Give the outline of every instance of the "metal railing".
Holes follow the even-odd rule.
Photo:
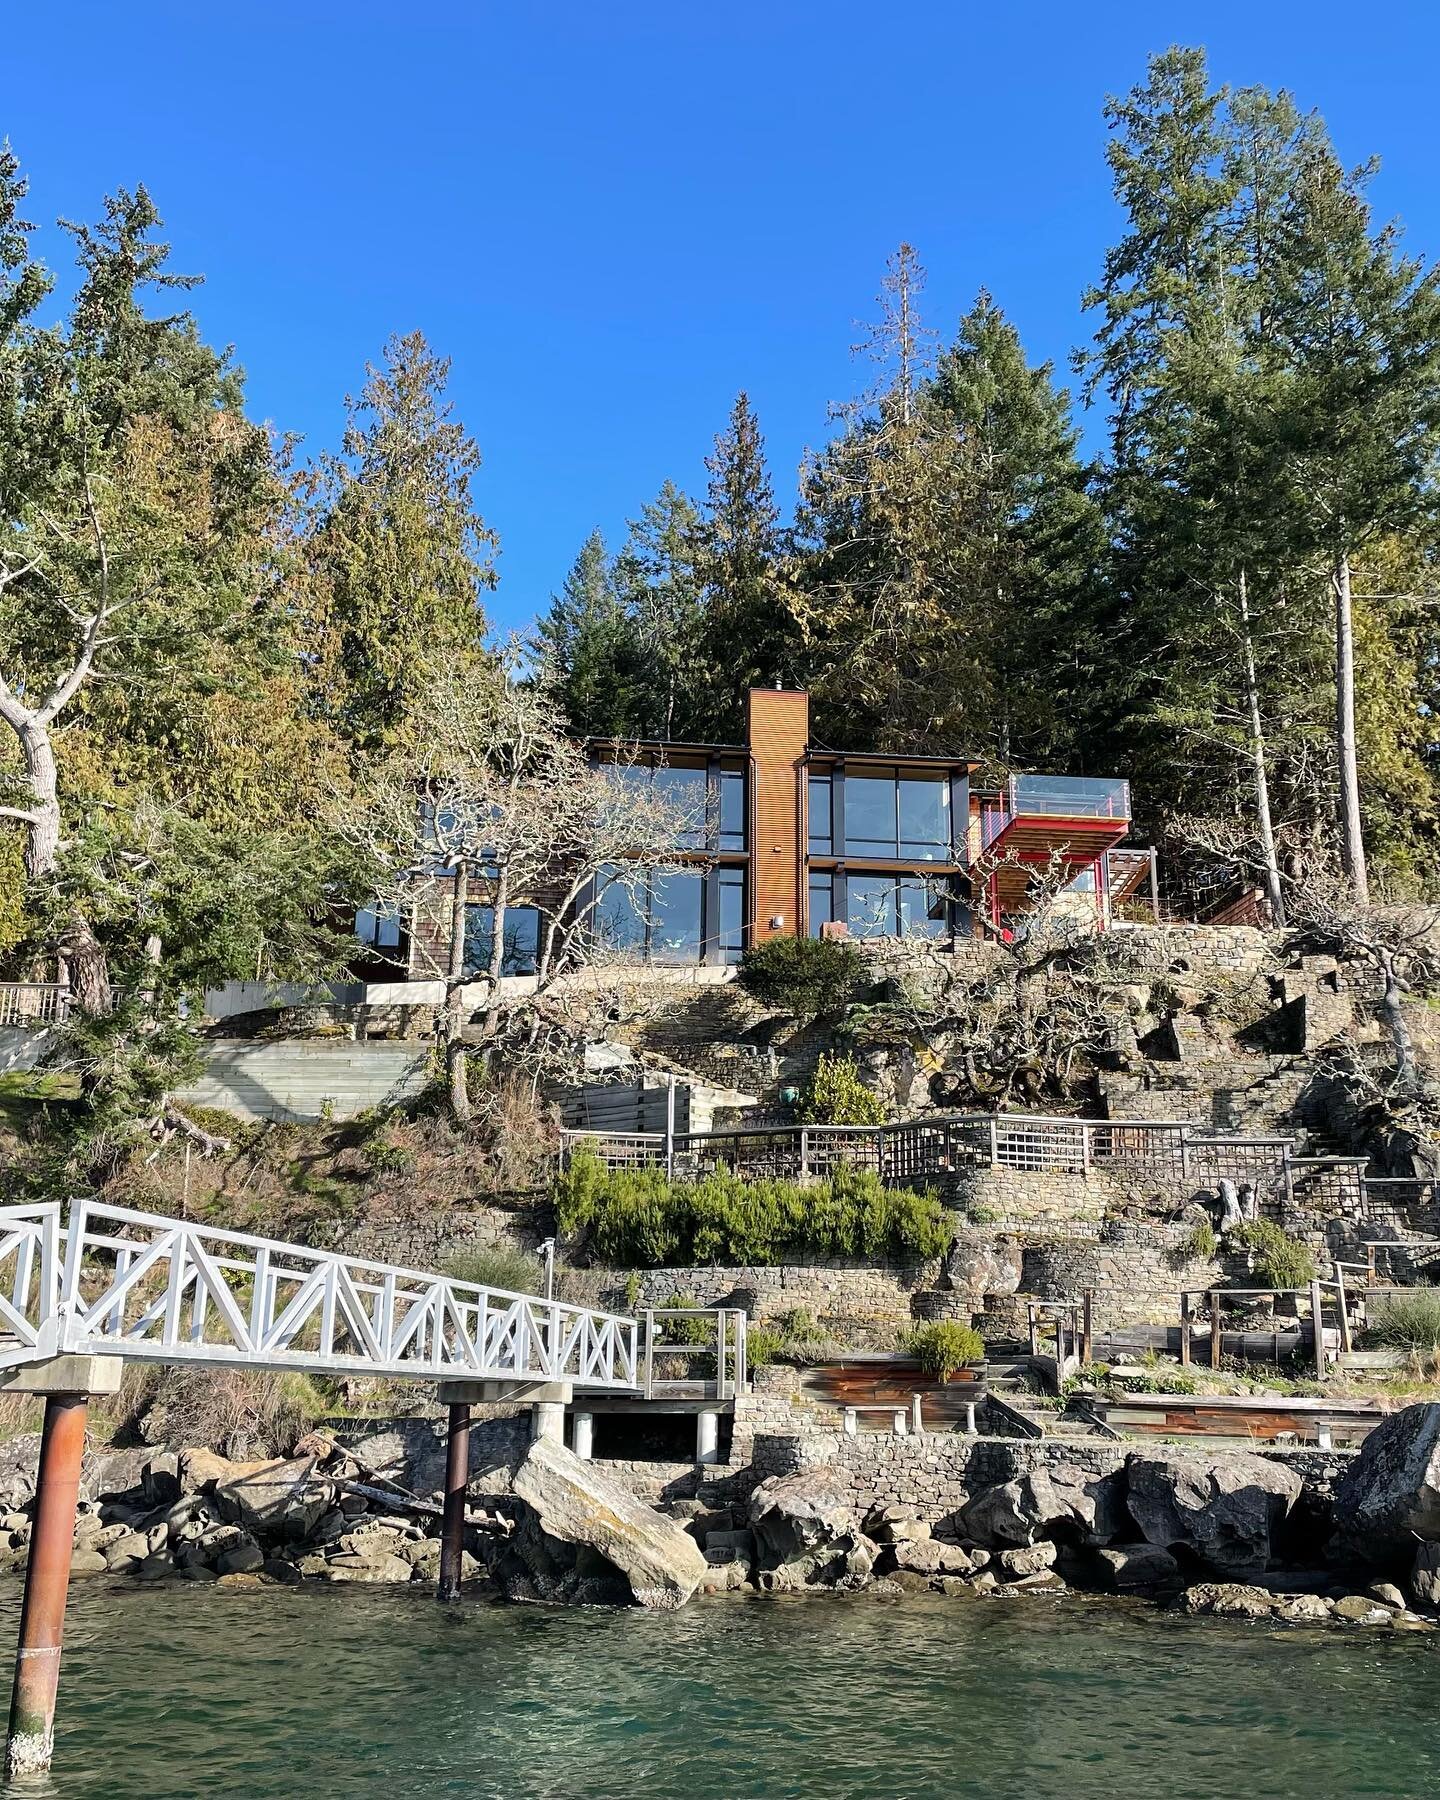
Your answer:
[[[693,1394],[698,1387],[702,1397],[731,1401],[747,1386],[747,1315],[743,1310],[726,1308],[666,1307],[646,1309],[641,1316],[642,1374],[641,1391],[646,1399]],[[657,1374],[657,1359],[685,1357],[685,1374],[675,1376]],[[701,1328],[698,1338],[693,1334],[697,1325]]]
[[[14,1364],[66,1353],[121,1356],[126,1359],[428,1378],[566,1381],[590,1388],[633,1389],[638,1380],[637,1325],[633,1319],[427,1273],[87,1201],[74,1202],[68,1227],[61,1224],[59,1203],[0,1209],[0,1339],[0,1364]]]
[[[31,1028],[63,1023],[69,1014],[71,995],[68,985],[49,983],[0,983],[0,1027],[15,1026]]]

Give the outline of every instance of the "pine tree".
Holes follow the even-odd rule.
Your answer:
[[[487,629],[481,595],[496,584],[493,555],[498,540],[476,511],[472,489],[482,458],[445,397],[451,363],[431,351],[421,332],[390,339],[381,368],[370,367],[359,397],[351,399],[342,457],[326,457],[311,477],[311,522],[306,545],[310,590],[327,656],[316,670],[322,708],[354,746],[369,750],[393,741],[404,722],[423,659],[449,649],[463,656],[479,656]]]
[[[705,460],[709,478],[702,534],[702,569],[706,595],[699,654],[709,695],[709,731],[721,741],[738,741],[744,729],[747,690],[797,677],[798,633],[786,600],[781,576],[779,516],[759,425],[745,391],[736,398],[726,430],[715,438],[713,454]]]

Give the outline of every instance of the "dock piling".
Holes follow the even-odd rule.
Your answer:
[[[6,1779],[40,1773],[50,1768],[67,1593],[85,1437],[88,1395],[81,1393],[51,1393],[46,1400],[37,1482],[35,1522],[26,1572],[20,1631],[6,1750]]]
[[[469,1471],[470,1429],[470,1408],[468,1404],[450,1402],[449,1409],[446,1480],[442,1520],[442,1534],[438,1597],[443,1602],[457,1601],[460,1597],[462,1575],[465,1502]]]

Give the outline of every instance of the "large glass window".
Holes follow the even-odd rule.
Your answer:
[[[652,962],[672,964],[691,964],[699,961],[703,939],[703,904],[704,876],[699,873],[667,873],[651,875],[649,904],[650,924],[649,957]]]
[[[817,938],[822,935],[822,927],[834,921],[834,876],[828,871],[812,871],[809,877],[809,935]]]
[[[676,846],[682,848],[704,848],[706,839],[707,807],[707,778],[704,769],[666,767],[652,771],[658,796],[685,820],[694,822],[676,835]]]
[[[950,808],[950,786],[947,778],[920,778],[902,777],[898,782],[899,847],[901,856],[918,860],[950,861],[951,831]]]
[[[601,892],[592,917],[596,938],[610,954],[667,965],[692,965],[709,959],[712,948],[717,961],[737,962],[743,946],[745,914],[744,870],[732,868],[717,869],[713,877],[703,872],[634,870],[625,884],[614,877],[613,868],[599,872]]]
[[[719,917],[718,932],[721,960],[727,964],[737,964],[743,949],[744,933],[744,872],[734,868],[722,868],[717,871]]]
[[[893,779],[847,775],[844,782],[844,833],[846,854],[865,857],[883,857],[897,853],[896,783]]]
[[[828,775],[810,774],[808,782],[808,844],[810,855],[830,856],[833,852],[832,798],[832,778]]]
[[[917,861],[951,861],[950,785],[947,777],[877,777],[846,774],[844,785],[844,849],[849,856],[879,858],[897,855]]]
[[[953,899],[944,886],[913,876],[862,875],[852,874],[845,876],[845,917],[851,935],[859,937],[941,937],[949,934],[953,925]]]
[[[718,774],[719,792],[719,828],[717,848],[727,851],[740,851],[746,848],[745,791],[745,776],[742,770],[721,769]]]
[[[534,974],[539,945],[539,912],[534,906],[523,905],[505,908],[503,928],[502,976]],[[494,944],[494,909],[492,905],[470,904],[466,910],[464,969],[468,977],[488,972]]]
[[[355,917],[354,934],[361,942],[378,950],[399,949],[401,936],[401,923],[398,909],[377,901],[370,907],[358,909]]]

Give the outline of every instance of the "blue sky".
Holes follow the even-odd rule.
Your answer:
[[[254,412],[319,447],[336,442],[348,392],[391,332],[419,327],[454,361],[453,396],[486,455],[479,501],[502,542],[496,622],[519,626],[543,605],[592,527],[612,540],[667,476],[699,492],[705,455],[739,387],[750,390],[787,503],[803,448],[824,438],[827,406],[863,382],[847,351],[895,244],[913,240],[929,269],[928,319],[945,333],[984,284],[1018,323],[1032,355],[1064,362],[1087,331],[1078,300],[1118,227],[1103,159],[1103,98],[1140,80],[1147,55],[1173,41],[1207,45],[1217,79],[1287,87],[1324,113],[1346,160],[1381,154],[1376,207],[1406,220],[1409,247],[1428,256],[1440,249],[1433,118],[1440,12],[1432,3],[1252,0],[1246,5],[867,3],[592,4],[430,0],[425,4],[73,0],[59,9],[13,5],[0,42],[0,126],[32,174],[32,217],[92,217],[104,190],[144,180],[165,217],[177,267],[207,276],[194,304],[208,336],[237,346]]]

